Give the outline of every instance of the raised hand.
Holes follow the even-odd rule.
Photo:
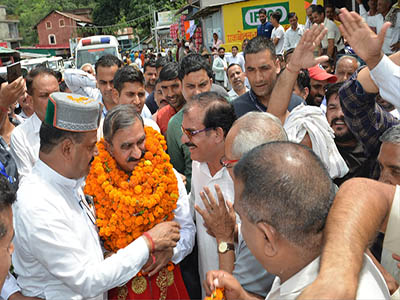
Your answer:
[[[314,24],[310,30],[305,31],[301,39],[292,55],[288,68],[290,68],[290,71],[298,72],[300,69],[312,67],[329,59],[326,55],[318,57],[314,57],[314,52],[315,48],[319,45],[321,41],[327,32],[327,29],[322,25]]]
[[[0,93],[0,106],[7,108],[11,105],[15,103],[25,92],[26,91],[26,87],[24,79],[21,76],[11,83],[4,82],[1,86]]]
[[[342,22],[339,28],[343,36],[347,41],[358,56],[362,58],[367,64],[370,69],[376,66],[383,56],[382,47],[386,32],[390,26],[390,22],[387,22],[383,25],[381,30],[378,35],[373,32],[363,18],[355,12],[349,12],[346,8],[342,8],[339,16]]]
[[[198,205],[195,206],[196,211],[202,216],[208,233],[213,236],[219,241],[234,242],[234,234],[236,222],[236,216],[231,202],[227,201],[225,206],[224,197],[220,188],[218,185],[215,185],[215,189],[217,194],[218,200],[218,204],[211,192],[207,187],[204,188],[204,192],[201,192],[200,195],[204,205],[205,209],[201,209]]]

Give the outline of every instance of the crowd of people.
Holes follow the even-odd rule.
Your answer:
[[[40,67],[10,83],[2,82],[0,92],[0,299],[201,299],[223,288],[224,299],[348,299],[400,299],[400,237],[398,232],[400,208],[400,121],[399,117],[400,69],[400,7],[389,0],[368,1],[369,10],[358,0],[360,14],[331,6],[311,5],[307,10],[307,23],[301,26],[295,13],[288,13],[290,27],[286,32],[280,24],[281,15],[276,11],[269,16],[260,8],[257,36],[232,49],[232,56],[226,59],[223,43],[215,33],[211,55],[191,50],[174,57],[148,58],[143,64],[124,62],[112,55],[103,55],[94,65],[86,64],[79,69],[66,69],[62,79],[50,69]]]

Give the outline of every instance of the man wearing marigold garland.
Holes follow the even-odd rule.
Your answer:
[[[150,127],[143,127],[143,121],[133,105],[118,105],[110,111],[105,118],[103,130],[104,140],[99,141],[99,154],[95,159],[86,182],[85,192],[94,197],[99,233],[107,250],[113,252],[125,247],[129,243],[157,224],[172,220],[180,223],[180,239],[175,248],[152,252],[152,262],[144,266],[141,272],[125,285],[116,289],[110,290],[109,299],[188,299],[186,289],[178,266],[172,264],[177,264],[192,251],[195,237],[195,227],[190,214],[188,198],[184,184],[181,178],[169,162],[169,156],[165,153],[166,143],[162,135]]]
[[[110,257],[104,259],[102,248],[97,229],[95,212],[85,198],[81,188],[84,178],[89,172],[91,162],[96,154],[97,130],[101,116],[102,106],[99,102],[76,94],[52,93],[48,102],[47,109],[40,131],[40,148],[39,159],[35,164],[31,172],[21,184],[17,194],[17,201],[13,207],[15,230],[13,264],[18,277],[18,283],[24,295],[48,299],[106,299],[105,292],[126,282],[140,271],[146,263],[151,265],[156,251],[172,251],[179,239],[179,225],[175,222],[167,222],[157,225],[146,233]]]

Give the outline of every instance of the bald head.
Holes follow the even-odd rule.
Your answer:
[[[279,119],[270,113],[258,112],[249,112],[237,120],[233,125],[227,136],[225,151],[227,152],[231,152],[235,158],[239,158],[252,149],[261,144],[273,141],[287,141],[287,136]]]
[[[245,215],[248,220],[253,223],[266,222],[275,228],[277,232],[288,240],[301,247],[319,247],[320,237],[329,210],[334,197],[335,189],[327,171],[318,157],[314,154],[312,150],[302,145],[289,142],[272,142],[258,146],[245,155],[236,165],[234,169],[235,183],[239,182],[244,186],[239,199],[235,199],[235,203]],[[310,241],[317,241],[316,245]]]
[[[339,58],[336,64],[335,73],[337,77],[337,82],[343,82],[350,78],[353,73],[357,70],[360,65],[360,64],[356,58],[352,56],[351,56],[346,55]]]

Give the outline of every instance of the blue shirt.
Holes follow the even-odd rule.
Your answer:
[[[258,25],[257,30],[257,36],[263,36],[269,39],[271,38],[272,31],[274,27],[273,26],[270,22],[266,22],[266,23]]]

